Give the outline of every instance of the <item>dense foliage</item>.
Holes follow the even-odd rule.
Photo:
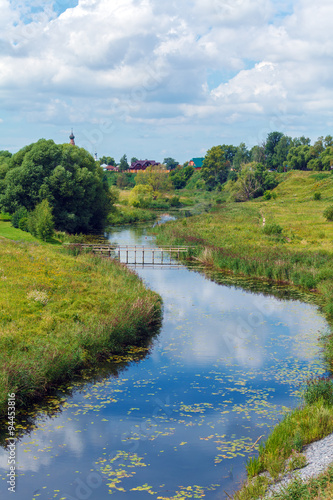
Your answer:
[[[9,158],[5,156],[5,162],[1,163],[2,177],[0,187],[0,206],[2,210],[14,214],[21,206],[31,213],[43,200],[47,200],[52,210],[53,219],[56,229],[67,231],[71,233],[97,231],[103,229],[106,218],[111,206],[111,199],[108,186],[101,169],[96,163],[91,155],[84,149],[67,144],[57,145],[51,140],[42,139],[37,142],[25,147]]]

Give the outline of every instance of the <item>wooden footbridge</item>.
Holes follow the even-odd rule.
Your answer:
[[[180,257],[188,252],[191,247],[180,246],[176,247],[152,247],[140,245],[119,245],[97,244],[77,244],[75,245],[106,257],[113,258],[124,264],[133,265],[179,265]]]

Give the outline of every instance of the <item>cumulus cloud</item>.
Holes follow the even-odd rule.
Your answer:
[[[331,122],[333,69],[330,63],[333,45],[330,22],[333,14],[333,3],[321,0],[315,5],[308,0],[258,0],[201,0],[162,3],[154,0],[81,0],[75,5],[60,8],[58,4],[0,0],[1,15],[0,64],[0,95],[9,114],[18,113],[22,121],[61,122],[93,123],[110,114],[127,123],[143,123],[147,126],[165,126],[166,122],[188,123],[191,128],[195,118],[217,126],[249,122],[249,128],[254,129],[251,120],[267,121],[276,113],[283,115],[285,128],[297,128],[307,116],[309,123]]]

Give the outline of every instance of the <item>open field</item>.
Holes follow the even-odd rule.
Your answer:
[[[60,247],[22,240],[27,233],[15,229],[15,241],[0,237],[0,324],[1,328],[0,349],[0,415],[5,413],[8,393],[16,393],[16,400],[21,406],[42,395],[62,380],[68,379],[83,368],[91,366],[107,356],[124,351],[129,345],[137,345],[148,340],[158,328],[161,312],[161,302],[158,295],[146,289],[137,275],[120,264],[89,254],[81,254],[76,257],[68,254]],[[19,235],[22,241],[17,241]]]

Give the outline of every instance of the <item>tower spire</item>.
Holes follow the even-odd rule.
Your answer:
[[[74,147],[75,145],[75,140],[74,142],[75,137],[73,133],[73,129],[71,129],[71,133],[69,137],[70,139],[70,145],[71,143]]]

